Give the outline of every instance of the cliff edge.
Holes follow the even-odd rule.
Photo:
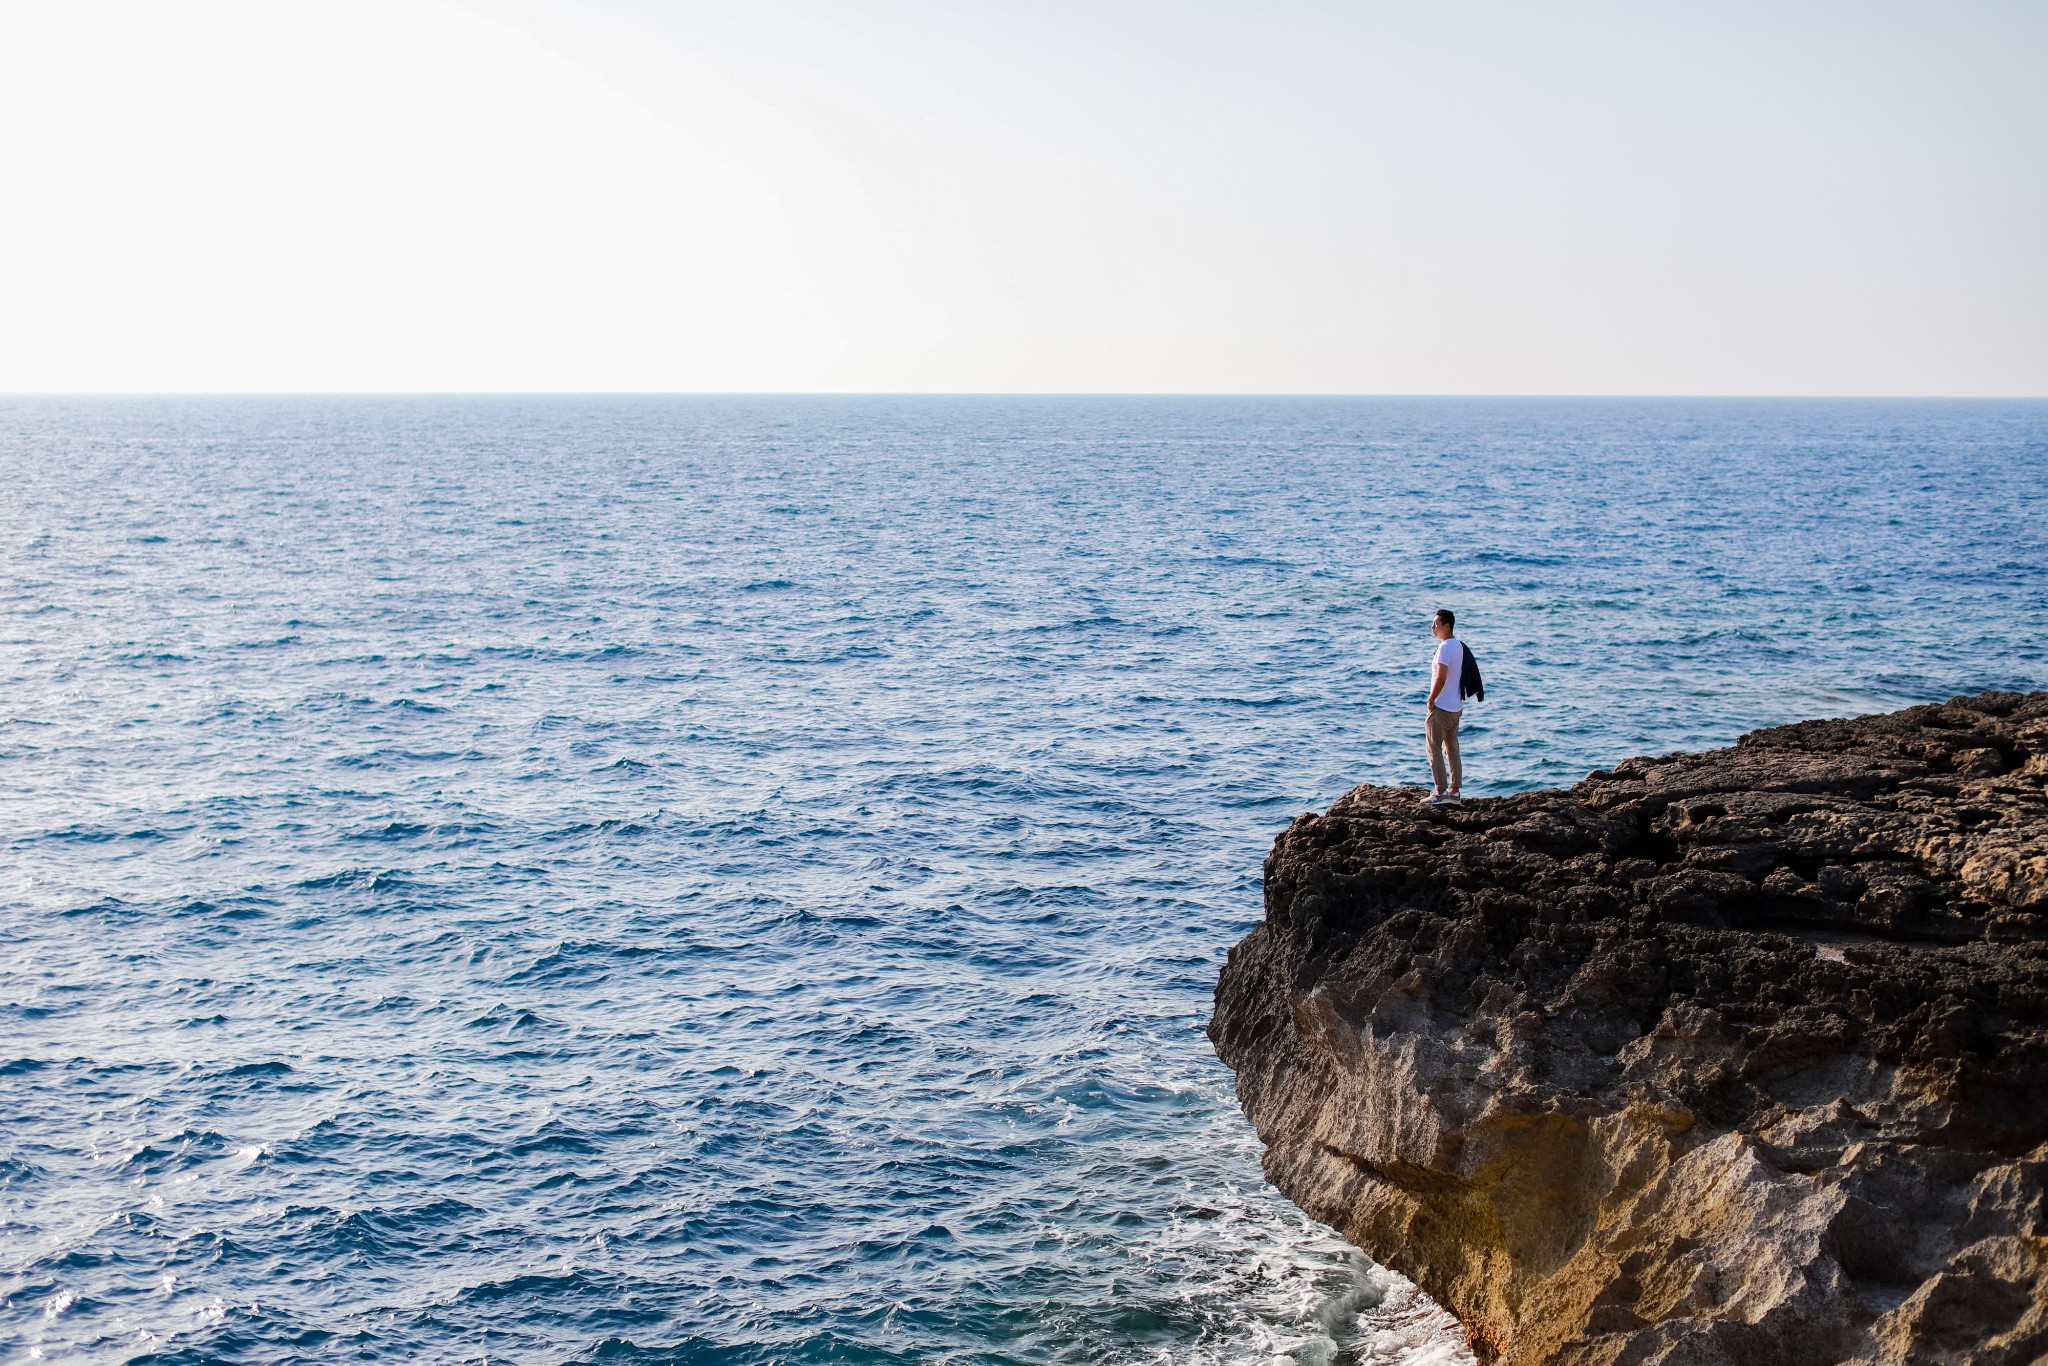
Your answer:
[[[1264,1143],[1267,1175],[1296,1204],[1417,1283],[1464,1321],[1481,1359],[1527,1366],[1802,1366],[1847,1362],[2019,1366],[2048,1361],[2048,696],[1992,693],[1886,715],[1765,729],[1715,753],[1634,759],[1563,790],[1429,807],[1410,789],[1359,788],[1281,833],[1265,866],[1265,921],[1228,955],[1209,1032]]]

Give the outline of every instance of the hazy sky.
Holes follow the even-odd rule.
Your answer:
[[[0,390],[728,390],[2048,394],[2048,3],[1339,3],[1334,0],[723,0],[341,0],[0,0]]]

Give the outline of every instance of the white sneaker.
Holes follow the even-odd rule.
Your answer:
[[[1441,806],[1448,805],[1458,800],[1444,793],[1434,793],[1425,800],[1428,805]]]

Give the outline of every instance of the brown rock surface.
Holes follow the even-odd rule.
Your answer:
[[[1798,1366],[1842,1362],[2012,1366],[2048,1358],[2048,696],[2008,692],[1847,721],[1819,721],[1757,732],[1722,752],[1632,760],[1572,787],[1433,809],[1411,789],[1359,788],[1283,832],[1265,866],[1266,920],[1229,955],[1210,1033],[1264,1142],[1268,1176],[1295,1202],[1416,1282],[1465,1321],[1482,1359],[1581,1366]]]

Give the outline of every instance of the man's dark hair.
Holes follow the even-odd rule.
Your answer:
[[[1455,629],[1455,615],[1450,609],[1439,609],[1435,614],[1435,618],[1449,628]]]

